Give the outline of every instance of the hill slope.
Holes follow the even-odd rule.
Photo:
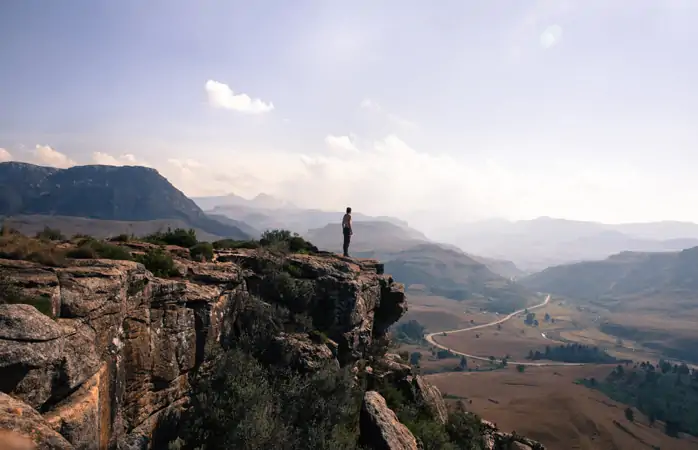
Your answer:
[[[519,267],[528,271],[537,271],[551,266],[587,260],[599,260],[623,251],[652,252],[678,251],[698,245],[698,224],[676,222],[614,225],[593,222],[575,221],[542,217],[537,219],[512,222],[501,220],[484,221],[460,225],[457,230],[449,235],[448,240],[469,251],[487,257],[507,259],[512,261]]]
[[[244,222],[258,230],[263,231],[268,229],[283,228],[302,234],[311,229],[322,227],[329,223],[338,223],[344,213],[343,211],[330,211],[300,208],[288,202],[278,199],[266,194],[260,194],[251,200],[231,194],[225,196],[203,197],[195,197],[191,199],[204,210],[209,213],[224,216]],[[354,221],[376,221],[389,222],[395,225],[407,227],[407,222],[393,217],[384,216],[376,217],[366,215],[356,211],[353,215]]]
[[[193,202],[154,169],[136,166],[119,167],[98,165],[77,166],[66,169],[57,169],[16,162],[0,163],[0,216],[27,215],[50,215],[80,217],[95,219],[126,221],[143,221],[163,219],[180,220],[190,226],[217,236],[245,239],[249,236],[236,226],[222,223],[209,217]]]
[[[662,293],[691,292],[698,290],[698,246],[678,252],[648,253],[624,252],[600,261],[591,261],[548,268],[521,280],[522,284],[533,289],[585,300],[592,300],[602,297],[625,297],[641,295],[654,295]]]
[[[408,286],[423,288],[431,293],[457,300],[465,300],[491,310],[506,312],[526,305],[532,293],[491,270],[486,263],[451,246],[443,245],[428,241],[424,235],[415,230],[385,222],[364,222],[356,221],[350,251],[351,256],[377,258],[385,262],[386,269]],[[341,244],[341,233],[338,225],[331,224],[322,228],[310,230],[305,237],[320,248],[332,251],[339,251]],[[506,262],[491,260],[488,262],[506,266]]]

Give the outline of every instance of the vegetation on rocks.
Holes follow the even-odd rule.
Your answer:
[[[10,278],[4,275],[0,275],[0,304],[25,304],[33,306],[40,312],[50,317],[53,317],[52,305],[50,297],[40,295],[36,296],[26,295],[20,287],[15,284],[13,284]]]
[[[209,365],[201,368],[194,377],[190,408],[179,418],[179,434],[170,440],[169,449],[259,449],[264,448],[289,449],[329,449],[349,450],[358,448],[358,415],[361,403],[362,385],[355,380],[349,368],[339,369],[329,360],[315,371],[304,373],[298,372],[266,352],[270,344],[281,330],[308,329],[307,321],[282,307],[267,309],[257,307],[252,310],[248,330],[231,341],[229,349],[218,354]]]

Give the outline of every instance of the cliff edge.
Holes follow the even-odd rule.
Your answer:
[[[353,260],[325,253],[307,254],[280,253],[259,249],[232,249],[216,251],[210,262],[195,262],[174,249],[174,270],[158,278],[140,262],[103,259],[66,259],[59,264],[48,265],[20,259],[0,259],[0,428],[31,439],[41,449],[131,449],[162,448],[163,443],[178,437],[176,432],[162,441],[163,429],[178,429],[171,421],[192,408],[192,399],[201,378],[209,375],[214,361],[264,324],[274,332],[259,346],[259,360],[303,375],[327,366],[352,373],[355,385],[364,392],[356,422],[357,439],[367,448],[426,448],[395,416],[378,392],[389,382],[444,425],[449,415],[439,391],[417,375],[398,356],[385,353],[388,329],[408,310],[403,287],[383,272],[383,265],[374,260]],[[490,429],[491,449],[508,436]],[[149,251],[147,244],[131,244],[129,252]]]

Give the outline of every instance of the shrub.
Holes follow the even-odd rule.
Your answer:
[[[144,240],[147,242],[163,245],[174,245],[186,248],[190,248],[198,243],[195,230],[191,229],[186,230],[182,228],[177,228],[173,230],[169,227],[166,232],[159,231],[145,237]]]
[[[128,242],[136,238],[132,235],[131,235],[123,233],[109,239],[110,241],[115,242],[124,242],[122,243]]]
[[[213,251],[213,247],[211,243],[207,242],[201,242],[196,244],[190,248],[190,255],[193,260],[201,260],[202,258],[208,261],[212,260],[214,255]]]
[[[36,234],[36,238],[44,240],[57,241],[65,240],[65,236],[57,229],[53,229],[45,225],[44,229]]]
[[[252,240],[242,241],[230,239],[225,239],[216,241],[212,244],[214,249],[239,249],[237,248],[246,249],[255,249],[260,247],[260,243]]]
[[[7,236],[20,235],[21,233],[17,230],[15,229],[3,222],[2,226],[0,226],[0,236],[6,237]]]
[[[66,254],[67,258],[80,259],[94,259],[98,258],[97,252],[89,245],[84,244],[75,248],[68,250]]]
[[[158,277],[168,277],[175,276],[179,274],[176,268],[173,260],[171,256],[160,248],[148,250],[145,254],[139,255],[136,256],[136,260],[144,265],[154,275]]]
[[[192,377],[192,395],[189,409],[184,414],[177,430],[179,435],[170,437],[171,448],[191,449],[195,448],[282,449],[326,449],[357,450],[356,433],[362,390],[355,382],[349,369],[339,371],[332,363],[307,374],[295,373],[285,366],[279,366],[277,361],[265,359],[265,351],[271,338],[279,329],[282,323],[294,317],[286,308],[274,308],[260,301],[253,301],[237,321],[245,324],[245,331],[232,340],[222,339],[231,346],[227,352],[219,354],[210,365],[203,365]],[[323,338],[322,333],[312,333],[317,340]]]
[[[299,235],[298,233],[292,233],[287,230],[276,229],[274,230],[268,230],[262,233],[260,240],[261,246],[270,248],[274,250],[295,253],[317,253],[318,249]]]
[[[67,251],[66,256],[70,258],[79,259],[95,259],[99,258],[103,259],[120,260],[133,260],[131,253],[123,247],[88,238],[83,241],[78,247]]]

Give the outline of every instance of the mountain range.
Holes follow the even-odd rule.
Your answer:
[[[374,221],[366,222],[356,221],[353,226],[354,233],[350,249],[351,256],[379,259],[385,263],[386,270],[409,287],[425,290],[430,293],[458,300],[468,300],[493,310],[510,311],[515,307],[524,307],[533,294],[511,280],[523,273],[510,261],[491,259],[468,254],[454,246],[431,241],[422,233],[406,226],[399,226],[389,222]],[[320,248],[335,252],[340,252],[342,241],[341,231],[338,224],[329,224],[323,227],[309,230],[304,236]]]
[[[520,282],[529,288],[577,299],[598,301],[638,297],[653,297],[659,295],[681,294],[696,297],[698,290],[698,246],[676,252],[632,252],[628,251],[617,254],[600,261],[588,261],[552,267],[524,278]]]
[[[230,220],[225,223],[208,216],[191,200],[154,169],[137,166],[118,167],[102,165],[77,166],[66,169],[59,169],[18,162],[0,163],[0,216],[11,217],[29,215],[33,216],[68,217],[84,218],[102,221],[136,222],[157,221],[162,225],[168,220],[201,230],[211,235],[245,240],[250,236]]]
[[[698,245],[698,224],[687,222],[663,222],[622,224],[618,225],[584,221],[577,221],[542,217],[537,219],[512,222],[500,219],[461,224],[444,233],[442,238],[469,252],[487,257],[511,260],[520,268],[530,273],[552,266],[574,262],[589,260],[601,260],[611,255],[625,251],[648,252],[678,251]]]
[[[331,223],[339,223],[345,211],[328,211],[317,209],[303,209],[290,202],[262,193],[252,199],[248,199],[232,194],[223,196],[205,197],[193,197],[192,200],[200,207],[210,215],[218,217],[223,216],[243,222],[259,232],[270,229],[283,228],[301,234],[305,233],[310,229],[321,227]],[[352,215],[355,221],[376,221],[387,222],[404,227],[408,226],[406,221],[394,217],[366,215],[355,211]]]

